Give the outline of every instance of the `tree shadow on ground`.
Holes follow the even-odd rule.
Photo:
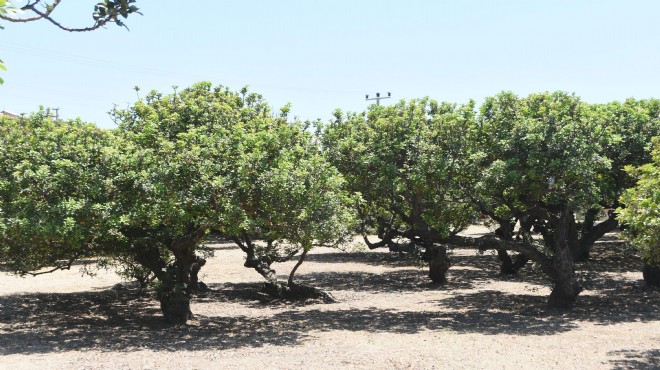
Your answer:
[[[450,282],[444,287],[427,283],[424,268],[396,268],[383,273],[353,272],[300,273],[296,281],[333,291],[400,293],[437,289],[442,291],[437,300],[429,302],[438,309],[402,310],[375,307],[341,308],[336,305],[294,304],[270,298],[261,292],[261,283],[211,284],[212,291],[194,299],[195,304],[240,305],[251,311],[251,315],[198,315],[189,326],[171,326],[164,321],[154,298],[138,294],[133,290],[118,291],[112,290],[62,294],[46,293],[0,296],[0,355],[24,354],[93,349],[104,351],[137,351],[145,348],[156,351],[175,351],[218,350],[247,347],[258,348],[266,345],[291,346],[305,341],[319,331],[344,331],[384,332],[412,334],[427,330],[449,330],[461,333],[532,335],[550,335],[574,330],[582,321],[605,325],[627,322],[652,322],[660,319],[660,291],[644,287],[643,282],[622,279],[605,271],[629,271],[613,258],[603,273],[595,273],[589,282],[594,291],[580,296],[573,310],[553,310],[546,308],[546,297],[532,294],[513,294],[492,290],[479,290],[477,285],[493,280],[504,279],[529,283],[529,276],[504,277],[492,270],[493,256],[454,255],[454,266],[450,271]],[[653,365],[658,351],[626,354],[626,359],[612,364],[620,367]],[[367,265],[374,262],[366,252]],[[599,263],[599,256],[589,263]]]
[[[63,351],[95,349],[105,351],[133,351],[147,348],[152,350],[165,351],[215,349],[219,350],[246,346],[259,347],[267,344],[284,346],[295,344],[306,336],[305,331],[292,331],[290,326],[282,325],[265,317],[258,318],[239,316],[225,317],[221,316],[209,317],[198,315],[196,320],[189,325],[172,326],[163,319],[154,299],[149,297],[137,297],[133,295],[120,295],[111,291],[59,294],[33,294],[0,297],[1,314],[0,319],[0,355],[44,353]]]
[[[369,309],[317,310],[291,310],[275,315],[272,319],[281,322],[294,323],[310,330],[327,331],[363,331],[376,333],[380,332],[412,334],[427,330],[449,330],[461,333],[478,333],[490,335],[503,334],[538,335],[549,335],[574,329],[577,325],[567,320],[556,319],[549,317],[526,316],[502,312],[489,312],[484,310],[402,311],[389,309],[369,308]]]
[[[171,326],[163,320],[153,297],[139,296],[130,291],[120,292],[109,290],[82,293],[13,295],[0,297],[0,353],[4,355],[15,354],[46,353],[61,351],[95,349],[105,351],[132,351],[146,348],[157,351],[224,349],[247,347],[258,348],[265,345],[286,346],[296,345],[305,340],[316,331],[357,331],[413,334],[425,330],[449,330],[462,333],[533,335],[549,335],[573,330],[583,321],[606,325],[634,321],[650,322],[660,317],[660,295],[657,291],[630,284],[608,294],[580,297],[577,306],[571,310],[552,310],[546,308],[546,297],[533,295],[516,295],[490,290],[453,295],[436,301],[438,309],[413,311],[377,308],[334,309],[334,305],[310,305],[304,308],[279,301],[275,302],[276,310],[272,310],[273,300],[259,292],[260,283],[224,284],[194,301],[209,304],[238,303],[254,309],[261,309],[261,316],[199,316],[190,326]],[[632,357],[629,361],[642,361]]]
[[[590,322],[600,325],[608,325],[629,322],[652,322],[660,320],[660,292],[640,285],[631,284],[618,290],[594,295],[583,295],[579,296],[575,305],[569,309],[554,309],[546,307],[547,297],[539,295],[511,294],[490,290],[455,295],[436,301],[440,310],[446,307],[466,310],[470,312],[493,312],[506,313],[516,316],[531,316],[556,320],[567,320],[573,322]]]
[[[428,268],[423,267],[413,268],[401,268],[380,273],[373,273],[360,271],[334,272],[326,273],[312,272],[296,275],[296,282],[314,286],[325,290],[356,291],[366,291],[375,293],[398,292],[412,292],[422,290],[442,290],[471,289],[475,288],[481,284],[497,279],[512,281],[530,282],[526,276],[501,276],[496,272],[472,266],[453,266],[448,273],[448,281],[444,284],[433,283],[428,276]]]
[[[614,369],[660,369],[660,349],[654,349],[652,350],[643,351],[633,350],[621,350],[609,352],[608,355],[620,357],[623,356],[623,359],[609,360]]]
[[[335,331],[340,330],[413,334],[425,330],[453,330],[459,332],[477,332],[489,334],[518,333],[533,335],[544,335],[571,330],[575,325],[567,321],[481,310],[467,311],[402,311],[375,308],[359,309],[291,309],[269,316],[254,317],[242,316],[209,316],[197,315],[197,320],[189,326],[169,326],[159,315],[151,300],[145,298],[129,299],[117,296],[112,292],[105,291],[93,293],[58,294],[40,294],[21,296],[3,297],[1,301],[3,308],[0,336],[0,355],[44,353],[92,349],[104,351],[134,351],[144,349],[159,351],[173,351],[220,350],[244,347],[258,348],[265,345],[286,346],[296,345],[317,331]]]
[[[475,249],[456,248],[449,251],[450,266],[448,280],[451,285],[455,280],[469,277],[456,272],[462,267],[474,268],[483,270],[482,276],[486,276],[490,279],[509,281],[523,281],[536,284],[548,284],[547,278],[530,263],[523,267],[516,275],[506,275],[500,273],[500,263],[494,253],[480,253]],[[344,252],[312,254],[306,258],[306,262],[321,263],[352,263],[373,266],[397,268],[406,267],[419,271],[421,275],[425,276],[429,273],[427,263],[412,255],[402,255],[398,253],[389,253],[384,249],[380,252],[364,252],[342,253]],[[454,277],[455,273],[459,276]]]
[[[379,250],[370,252],[336,252],[311,254],[306,257],[306,262],[319,263],[356,263],[374,266],[399,267],[414,267],[420,265],[420,259],[410,254],[404,254],[388,252],[387,248],[380,248]]]
[[[577,264],[577,269],[594,272],[608,272],[612,273],[635,272],[641,271],[643,265],[636,250],[625,243],[621,242],[599,242],[594,245],[590,254],[590,259],[585,262]]]

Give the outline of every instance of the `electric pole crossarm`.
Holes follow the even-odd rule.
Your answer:
[[[380,93],[376,93],[376,97],[374,98],[369,98],[369,97],[368,93],[365,97],[366,102],[367,101],[372,100],[376,100],[376,105],[379,106],[380,104],[380,100],[385,99],[391,98],[391,94],[392,93],[388,92],[386,97],[382,97],[381,98]]]

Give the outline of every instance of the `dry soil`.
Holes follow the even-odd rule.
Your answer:
[[[431,284],[422,265],[385,250],[348,252],[323,248],[315,249],[298,271],[297,281],[316,286],[332,293],[339,303],[306,302],[296,303],[273,300],[261,293],[262,278],[253,270],[243,267],[243,253],[231,244],[219,241],[211,245],[215,253],[200,274],[212,291],[194,299],[192,308],[196,317],[189,325],[172,327],[163,321],[153,295],[140,293],[124,281],[125,290],[115,286],[123,281],[112,272],[100,270],[95,277],[81,276],[79,268],[25,279],[0,273],[0,369],[217,369],[460,368],[514,369],[518,368],[561,369],[660,368],[660,291],[644,286],[638,257],[612,234],[596,246],[593,261],[578,265],[578,273],[585,289],[572,310],[551,310],[544,305],[551,288],[543,275],[529,265],[516,276],[500,276],[495,256],[464,249],[453,249],[448,285],[442,286]],[[283,278],[294,263],[276,265]],[[472,235],[485,231],[479,228],[470,228]]]

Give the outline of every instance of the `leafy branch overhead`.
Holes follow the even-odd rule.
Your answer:
[[[82,27],[71,27],[63,24],[53,16],[54,11],[62,2],[62,0],[45,1],[39,0],[29,0],[24,2],[25,4],[21,6],[16,5],[12,2],[7,0],[0,0],[0,19],[12,23],[27,23],[42,20],[46,20],[64,31],[73,32],[82,32],[93,31],[112,23],[122,27],[128,28],[123,21],[130,15],[135,13],[140,14],[139,9],[135,4],[137,0],[105,0],[96,4],[92,15],[94,20],[94,24]],[[6,70],[4,63],[0,59],[0,70]],[[0,77],[0,85],[5,81]],[[0,23],[0,29],[4,28]]]
[[[127,27],[123,22],[129,15],[134,13],[141,14],[138,8],[135,4],[137,0],[105,0],[96,4],[92,15],[94,20],[94,24],[90,26],[80,27],[71,27],[63,24],[55,18],[53,14],[60,4],[61,6],[62,0],[55,0],[50,2],[39,0],[28,1],[21,7],[16,6],[6,0],[0,0],[0,19],[14,23],[25,23],[42,20],[46,20],[61,29],[70,32],[82,32],[93,31],[113,22],[118,26]]]

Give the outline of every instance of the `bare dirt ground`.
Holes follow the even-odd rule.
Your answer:
[[[593,261],[577,266],[585,289],[574,309],[567,311],[546,309],[545,300],[551,289],[541,274],[528,265],[518,276],[500,276],[496,259],[490,254],[478,255],[472,250],[454,249],[448,284],[442,287],[428,282],[425,269],[385,250],[346,253],[338,250],[320,248],[312,252],[297,273],[297,281],[322,288],[332,293],[340,303],[326,304],[318,302],[294,303],[272,300],[260,292],[261,277],[251,269],[244,268],[242,251],[227,243],[212,244],[216,254],[203,269],[202,278],[213,291],[194,299],[193,310],[197,317],[187,326],[170,327],[161,317],[157,303],[150,295],[139,295],[135,289],[111,289],[122,280],[111,272],[99,271],[95,278],[85,277],[76,269],[26,279],[0,273],[0,369],[241,369],[434,368],[526,368],[557,369],[660,368],[660,291],[644,287],[640,271],[641,262],[612,235],[596,247]],[[294,263],[277,265],[283,278]],[[484,231],[473,227],[472,234]]]

